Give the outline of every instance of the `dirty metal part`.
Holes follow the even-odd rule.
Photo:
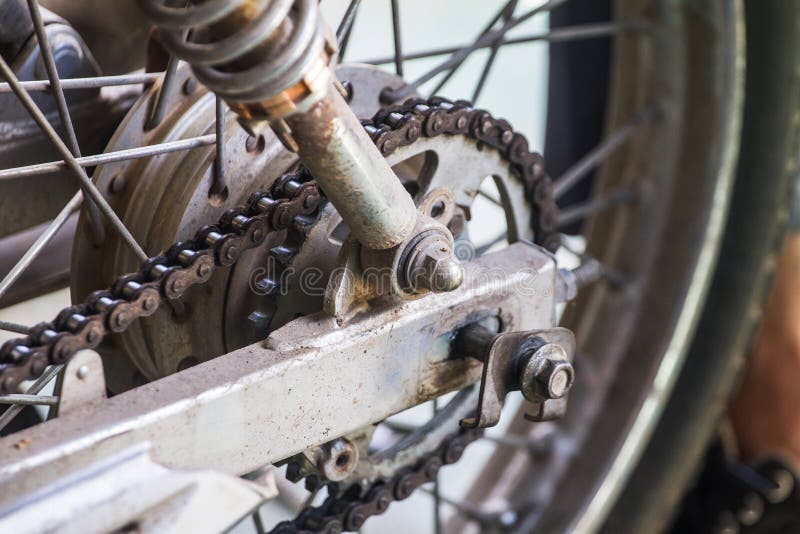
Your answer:
[[[307,229],[317,233],[322,230],[309,219],[285,236],[274,234],[262,249],[245,252],[233,267],[212,277],[203,293],[190,292],[181,299],[188,312],[180,317],[168,310],[156,312],[154,319],[133,324],[126,333],[106,340],[102,347],[110,388],[116,392],[128,389],[145,379],[154,379],[173,372],[182,364],[201,362],[256,341],[297,314],[288,310],[285,320],[276,316],[276,299],[282,306],[308,298],[281,298],[282,290],[272,296],[254,290],[255,279],[251,275],[262,269],[265,283],[273,273],[263,270],[273,264],[278,270],[273,280],[281,280],[281,272],[290,272],[291,251],[301,247]],[[226,129],[227,139],[228,173],[236,176],[236,180],[229,180],[226,198],[210,194],[213,182],[210,168],[214,149],[209,148],[145,158],[138,162],[122,161],[100,165],[93,174],[96,183],[126,225],[148,250],[163,250],[175,242],[190,238],[199,226],[220,216],[225,210],[244,204],[252,191],[268,189],[296,160],[268,130],[258,138],[251,138],[233,123],[230,116]],[[198,136],[207,137],[214,129],[213,99],[202,86],[198,86],[185,64],[177,72],[177,84],[193,90],[172,92],[166,102],[170,112],[158,128],[146,132],[143,127],[154,96],[160,91],[158,83],[141,97],[119,128],[107,150],[110,154],[127,146],[159,146]],[[108,243],[101,249],[91,246],[79,230],[73,266],[73,299],[82,300],[93,291],[112,285],[118,274],[138,269],[139,263],[115,242]],[[337,75],[353,80],[354,97],[350,104],[359,117],[370,118],[379,108],[379,92],[383,86],[398,86],[402,81],[371,66],[348,65],[337,68]],[[242,322],[254,313],[258,323],[251,328],[241,328]],[[224,324],[223,336],[209,324]],[[303,312],[321,310],[321,302]],[[163,180],[164,175],[175,176],[176,180]],[[321,254],[314,257],[317,266],[320,261]]]
[[[167,249],[174,243],[191,239],[200,227],[220,218],[226,210],[244,206],[253,191],[268,191],[276,179],[294,163],[295,158],[284,151],[269,131],[255,150],[248,150],[248,135],[235,125],[235,119],[228,116],[225,134],[228,174],[237,178],[227,182],[227,191],[213,192],[214,145],[134,160],[109,163],[98,166],[93,176],[98,187],[126,225],[146,249],[154,252]],[[224,268],[209,280],[203,292],[192,291],[181,298],[187,313],[178,315],[169,310],[157,311],[153,319],[131,325],[126,333],[109,338],[101,348],[108,375],[109,387],[116,392],[128,389],[145,379],[151,380],[176,371],[182,365],[204,361],[245,344],[226,345],[226,337],[207,324],[224,324],[226,315],[236,316],[239,326],[254,309],[241,310],[229,300],[229,293],[249,291],[246,275],[231,282],[238,268]],[[131,146],[148,146],[213,135],[215,128],[215,98],[200,85],[190,92],[174,91],[166,96],[167,114],[157,128],[145,130],[150,108],[160,87],[158,83],[143,95],[128,114],[107,148],[109,153]],[[92,247],[86,238],[81,220],[74,245],[71,286],[73,301],[81,301],[94,291],[111,286],[120,274],[138,270],[141,264],[117,241],[111,241],[101,248]],[[242,262],[242,271],[249,271],[251,262],[262,261],[263,255],[260,249],[244,253],[237,263]],[[181,65],[176,76],[176,85],[183,86],[194,79],[187,65]],[[254,341],[251,331],[246,343]]]
[[[414,241],[405,247],[405,253],[398,273],[401,284],[406,292],[421,293],[428,291],[436,293],[455,290],[463,282],[463,268],[455,256],[455,245],[451,232],[443,227],[440,229],[430,229],[416,235]]]
[[[160,255],[148,259],[137,272],[119,277],[110,290],[95,290],[82,305],[65,308],[52,323],[38,323],[27,338],[6,341],[0,348],[0,391],[11,392],[21,381],[41,376],[47,365],[64,363],[82,349],[97,347],[107,334],[123,332],[140,317],[152,316],[158,309],[162,298],[176,301],[193,286],[207,282],[217,269],[227,267],[235,263],[244,251],[261,246],[270,231],[285,230],[298,216],[314,214],[321,198],[314,182],[306,181],[291,189],[288,197],[279,197],[269,193],[253,193],[246,207],[227,211],[215,226],[205,226],[196,232],[193,239],[176,243]]]
[[[369,248],[383,250],[397,246],[408,238],[416,222],[417,212],[412,200],[341,95],[332,87],[323,98],[317,102],[306,112],[288,116],[286,123],[297,146],[297,153],[333,204],[359,242]]]
[[[534,420],[542,420],[544,412],[550,417],[556,417],[558,412],[544,407],[550,402],[564,397],[574,382],[574,369],[570,363],[576,346],[573,333],[564,328],[528,331],[510,331],[497,334],[481,324],[476,323],[463,328],[455,338],[454,349],[456,353],[480,360],[484,363],[477,411],[475,416],[463,419],[460,423],[465,428],[482,428],[497,425],[506,396],[509,392],[519,390],[527,400],[535,405]],[[563,403],[558,403],[559,410]]]
[[[386,159],[409,189],[414,191],[419,211],[452,228],[460,213],[460,230],[452,230],[462,241],[469,238],[464,232],[464,215],[487,177],[491,177],[502,196],[510,240],[523,239],[546,243],[548,234],[532,217],[540,205],[528,195],[529,189],[523,180],[522,166],[509,162],[509,152],[502,150],[489,150],[471,135],[422,135],[410,144],[395,144]],[[390,479],[400,470],[434,451],[445,438],[458,427],[459,420],[472,414],[477,401],[477,387],[459,393],[427,423],[411,432],[389,448],[362,454],[357,469],[345,480],[327,487],[335,495],[347,494],[357,489],[362,496],[368,494],[371,486]],[[335,239],[341,220],[329,205],[300,249],[292,264],[295,272],[303,272],[307,267],[326,273],[321,279],[326,281],[335,267],[325,259],[335,256],[339,249]],[[298,314],[320,310],[321,302],[302,288],[306,288],[296,276],[287,278],[284,286],[285,296],[277,301],[276,321],[281,324]],[[390,75],[376,81],[376,74],[355,65],[348,74],[339,77],[354,80],[351,104],[359,105],[365,96],[364,88],[381,90],[382,84],[393,81]],[[442,102],[449,113],[433,114],[442,126],[454,122],[447,117],[450,113],[464,114],[458,107]],[[400,113],[409,114],[410,107],[392,109],[396,114],[390,120],[393,125],[404,124],[399,119]],[[383,132],[388,132],[390,126],[379,115],[375,124]],[[314,471],[310,470],[296,480],[308,476],[305,483],[310,484]],[[385,133],[374,137],[392,145]],[[397,140],[407,142],[407,138],[398,136]],[[375,93],[371,91],[366,93],[367,98]],[[317,488],[316,480],[310,487]],[[442,343],[449,345],[448,338]]]
[[[56,390],[58,394],[59,402],[49,417],[61,416],[91,403],[100,401],[106,398],[106,387],[102,361],[99,354],[92,350],[82,350],[70,359],[57,379]]]
[[[314,491],[320,488],[325,481],[341,481],[354,476],[353,472],[363,461],[369,453],[369,447],[376,425],[369,425],[333,440],[311,448],[275,464],[277,466],[287,464],[286,479],[292,482],[298,482],[304,479],[307,491]]]
[[[438,100],[430,105],[423,105],[419,102],[415,102],[409,109],[408,113],[413,113],[416,118],[424,123],[425,119],[437,115],[435,124],[439,125],[448,123],[449,114],[454,112],[459,114],[458,117],[463,117],[465,111],[471,111],[475,113],[483,114],[483,112],[478,112],[470,109],[464,106],[453,106],[447,102],[442,100]],[[529,231],[527,224],[527,210],[521,209],[509,214],[509,231],[514,235],[519,235],[520,232]],[[502,163],[507,156],[499,151],[484,151],[480,158],[474,158],[473,162],[475,169],[480,170],[481,166],[488,162],[492,165],[499,165],[498,169],[510,163]],[[379,120],[375,125],[372,131],[378,133],[376,140],[386,144],[391,138],[388,136],[394,131],[388,123],[384,123]],[[549,243],[547,240],[548,234],[547,229],[537,227],[535,232],[537,241],[541,240],[542,243]],[[398,157],[405,152],[412,153],[418,147],[402,146],[402,142],[397,144],[401,145],[396,147]],[[471,193],[468,191],[461,193],[464,203],[468,204],[475,193],[474,189]],[[442,184],[448,179],[448,174],[444,173],[434,177],[433,182]],[[404,142],[408,141],[408,137],[405,130],[401,127],[397,127],[397,135],[401,136]],[[456,137],[452,138],[439,137],[438,139],[432,137],[431,141],[434,145],[445,142],[446,139],[457,139]],[[511,159],[511,165],[517,165],[517,161],[525,162],[525,159],[519,159],[519,153],[517,153]],[[492,141],[491,131],[484,127],[483,129],[484,133],[489,133],[488,138],[482,138],[488,141]],[[529,190],[526,185],[525,189],[520,189],[520,202],[525,202],[521,199],[525,197],[524,192]],[[468,141],[468,137],[465,137],[459,141],[465,143],[469,146],[469,143],[477,141]],[[554,310],[550,310],[550,321],[554,320]],[[503,171],[492,171],[487,174],[501,174]],[[527,154],[523,157],[530,159],[536,155]],[[547,204],[537,204],[534,201],[534,206],[547,206]],[[503,184],[508,187],[513,187],[513,183]],[[462,158],[463,154],[458,159],[465,159],[469,161],[471,157]],[[543,295],[552,294],[545,291]],[[495,121],[499,124],[502,125],[502,121]],[[524,172],[520,172],[520,175],[524,176]],[[458,121],[451,121],[457,124]],[[390,153],[389,158],[393,157]],[[476,136],[480,139],[482,136]],[[396,108],[399,110],[403,108]]]
[[[586,258],[579,266],[573,269],[560,269],[560,283],[558,289],[561,301],[568,302],[576,298],[580,290],[604,278],[612,278],[601,263],[595,259],[591,258]]]
[[[155,23],[162,26],[165,45],[176,55],[192,64],[198,79],[226,100],[252,135],[260,133],[259,126],[267,121],[287,148],[299,156],[348,225],[353,235],[366,247],[381,250],[395,247],[407,239],[416,222],[416,212],[413,202],[380,153],[376,150],[334,83],[328,64],[335,53],[331,32],[320,16],[318,3],[308,0],[271,3],[261,2],[256,10],[244,2],[213,4],[177,9],[168,7],[159,0],[150,0],[142,4]],[[192,39],[206,37],[209,42],[201,44],[187,40],[185,29],[193,29]],[[232,81],[237,75],[249,80],[246,84],[233,85]],[[299,57],[303,60],[287,64],[286,57]],[[262,77],[254,80],[255,72],[260,72]],[[439,276],[446,276],[450,272],[445,270]],[[227,67],[220,72],[215,66]]]
[[[128,531],[133,527],[142,532],[222,532],[233,526],[241,517],[277,494],[275,486],[262,484],[208,470],[180,471],[166,468],[153,461],[146,445],[137,445],[125,449],[96,462],[83,465],[62,466],[62,483],[54,486],[49,491],[32,495],[24,506],[5,508],[0,512],[0,525],[5,532],[85,532],[89,524],[93,532],[117,532]],[[23,450],[26,446],[18,442]]]
[[[319,447],[316,456],[316,466],[319,471],[327,480],[334,481],[339,481],[345,479],[353,470],[356,466],[359,458],[359,450],[353,443],[344,438],[338,438]]]
[[[330,496],[321,506],[306,509],[295,519],[278,524],[270,534],[309,534],[313,532],[324,532],[328,533],[359,530],[369,517],[381,514],[386,511],[392,502],[406,499],[421,486],[435,481],[442,467],[457,462],[461,457],[467,445],[479,438],[482,433],[478,430],[463,430],[450,436],[431,454],[408,466],[386,481],[373,485],[365,495]]]
[[[272,333],[267,342],[249,346],[116,396],[92,407],[92,429],[87,429],[84,408],[0,440],[0,483],[18,488],[14,495],[0,494],[0,505],[7,506],[33,489],[58,479],[68,469],[142,441],[151,441],[153,460],[172,468],[192,468],[212,464],[222,472],[242,474],[296,453],[313,443],[321,443],[376,422],[409,407],[469,385],[478,379],[478,362],[449,358],[450,348],[436,341],[463,327],[476,312],[503,309],[505,325],[514,330],[532,330],[553,327],[555,304],[556,265],[552,256],[535,246],[519,243],[466,264],[466,282],[453,292],[411,300],[394,301],[361,320],[339,328],[334,319],[323,314],[303,317]],[[502,279],[487,280],[486,269],[507,273]],[[541,296],[534,311],[529,306],[529,291]],[[24,451],[14,447],[21,439],[27,443]],[[327,379],[332,373],[344,378],[333,382]],[[353,394],[346,396],[336,394],[344,387]],[[269,441],[269,448],[250,446]],[[297,402],[283,402],[290,396]]]
[[[152,22],[159,26],[164,44],[173,54],[191,64],[198,79],[227,102],[245,122],[273,120],[307,107],[328,89],[331,73],[328,67],[335,63],[336,49],[334,37],[322,18],[316,0],[237,0],[226,2],[213,1],[176,8],[168,0],[142,0],[140,4]]]
[[[408,238],[395,247],[383,250],[377,250],[365,247],[353,236],[349,237],[342,246],[334,276],[330,280],[326,289],[324,310],[335,317],[342,324],[368,308],[370,302],[384,296],[400,296],[404,298],[415,298],[422,294],[452,291],[463,282],[463,267],[455,257],[455,244],[451,233],[445,226],[423,213],[419,213],[415,225]]]

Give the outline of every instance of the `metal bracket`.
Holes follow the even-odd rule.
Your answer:
[[[509,392],[527,388],[521,382],[525,380],[523,373],[519,370],[521,353],[520,348],[526,340],[537,338],[547,344],[552,344],[563,348],[569,362],[575,350],[575,335],[568,329],[559,327],[551,329],[499,333],[491,339],[488,351],[485,353],[477,411],[475,417],[466,418],[460,421],[461,426],[467,428],[484,428],[494,426],[499,422],[505,399]],[[526,414],[526,420],[543,420],[548,413],[551,419],[556,417],[558,412],[553,410],[558,405],[565,405],[564,399],[539,399],[525,391],[525,397],[532,401],[537,410],[532,414]],[[468,355],[481,359],[478,355],[473,353]]]
[[[77,353],[65,366],[59,378],[58,388],[60,388],[59,401],[55,408],[55,415],[63,415],[89,403],[106,398],[106,386],[101,356],[93,350],[84,350]]]

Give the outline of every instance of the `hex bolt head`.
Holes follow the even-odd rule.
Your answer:
[[[572,385],[574,378],[574,371],[572,366],[569,362],[565,361],[546,360],[536,377],[545,388],[549,398],[555,399],[564,397],[568,392]]]
[[[566,350],[558,344],[542,342],[532,353],[521,357],[520,388],[524,397],[531,402],[541,402],[548,399],[559,399],[566,395],[574,383],[574,368],[568,359]]]
[[[405,280],[415,292],[430,291],[436,293],[453,291],[463,283],[465,274],[462,264],[456,257],[450,242],[440,235],[434,234],[424,238],[414,245],[414,250],[409,254],[404,268]]]

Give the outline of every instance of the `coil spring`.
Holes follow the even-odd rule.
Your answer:
[[[308,68],[321,53],[325,43],[325,27],[320,16],[317,0],[211,0],[187,2],[183,0],[139,0],[140,5],[154,24],[158,26],[163,43],[172,54],[190,64],[196,77],[210,89],[230,102],[255,102],[275,96],[302,80]],[[258,13],[254,17],[230,35],[218,40],[208,39],[208,29],[238,11],[242,13]],[[254,66],[242,60],[248,53],[262,46],[269,52],[259,55]]]

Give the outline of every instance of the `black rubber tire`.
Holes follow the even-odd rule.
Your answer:
[[[668,528],[683,495],[697,473],[709,442],[715,433],[743,367],[772,277],[776,257],[784,237],[800,151],[797,114],[800,109],[800,2],[781,0],[745,0],[747,51],[745,107],[737,174],[728,221],[716,271],[686,363],[654,434],[629,482],[609,516],[603,531],[611,533],[663,531]]]

